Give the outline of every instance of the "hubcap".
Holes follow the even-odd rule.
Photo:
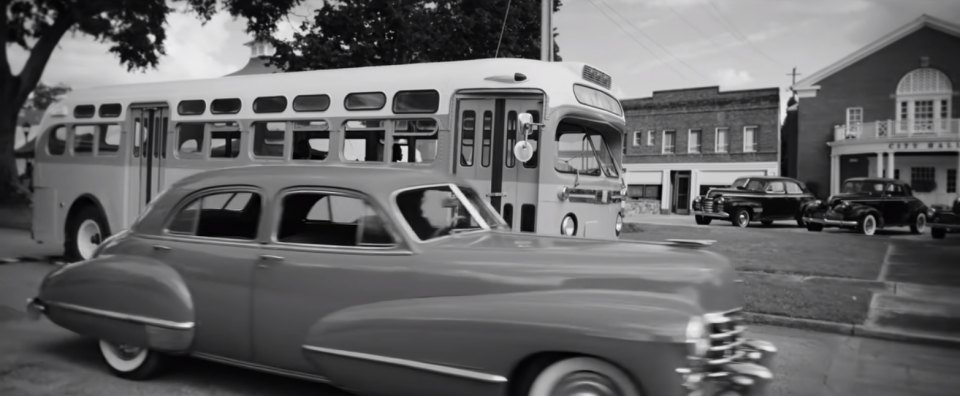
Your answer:
[[[115,355],[119,358],[123,360],[128,361],[135,359],[144,350],[141,348],[127,345],[119,344],[121,345],[109,344]]]
[[[88,219],[82,222],[77,232],[76,242],[78,252],[83,259],[89,259],[102,240],[102,236],[100,228],[97,222],[91,219]]]
[[[921,214],[917,216],[916,225],[918,232],[920,232],[924,231],[926,224],[926,220],[925,215]]]
[[[748,214],[745,212],[740,212],[738,216],[738,225],[743,226],[747,224],[748,220]]]
[[[585,371],[572,373],[561,379],[550,393],[550,396],[613,396],[623,394],[612,380],[598,373]]]

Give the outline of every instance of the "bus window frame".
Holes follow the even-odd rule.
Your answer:
[[[203,154],[204,159],[215,161],[239,161],[244,158],[240,156],[246,151],[244,150],[245,134],[241,122],[234,120],[211,120],[205,122],[204,134],[205,150]],[[236,156],[222,157],[213,157],[213,132],[238,132],[238,147]],[[249,155],[246,159],[250,159]]]
[[[84,122],[70,124],[69,134],[73,136],[69,149],[72,157],[96,157],[98,149],[97,132],[99,128],[96,128],[101,124]],[[76,152],[76,127],[87,127],[93,127],[93,131],[90,151]]]
[[[278,162],[283,162],[292,158],[292,141],[291,139],[294,128],[293,126],[294,120],[286,119],[251,119],[245,124],[248,128],[250,139],[248,146],[248,157],[253,161]],[[255,123],[271,124],[272,123],[284,123],[283,136],[283,146],[281,156],[264,156],[255,154],[256,132]]]
[[[291,119],[287,120],[289,136],[285,136],[285,143],[288,147],[284,159],[295,163],[302,164],[327,163],[332,161],[331,159],[336,154],[335,147],[335,131],[330,128],[331,122],[325,118],[312,118],[310,119]],[[296,132],[327,132],[327,146],[327,156],[322,159],[306,159],[294,158],[294,140]],[[317,121],[325,123],[324,127],[309,125],[298,125],[297,122],[304,122],[308,123]]]
[[[207,141],[207,132],[209,121],[190,120],[192,121],[179,121],[176,123],[175,134],[175,138],[176,146],[172,148],[173,157],[179,160],[202,160],[206,159],[207,153],[207,148],[209,144]],[[185,124],[199,124],[203,126],[201,137],[197,151],[188,153],[185,157],[184,154],[181,150],[182,141],[180,140],[181,128]]]
[[[44,132],[45,140],[43,143],[45,155],[52,157],[57,157],[72,156],[72,153],[69,153],[69,148],[71,144],[70,133],[71,129],[69,123],[61,123],[59,124],[55,124],[47,128]],[[62,150],[58,153],[53,153],[50,149],[51,139],[55,137],[55,133],[58,128],[63,128],[65,132],[62,140],[63,144]]]

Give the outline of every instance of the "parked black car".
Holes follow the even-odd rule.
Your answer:
[[[934,239],[943,239],[947,232],[956,231],[960,231],[960,195],[954,201],[952,207],[947,206],[941,207],[934,206],[930,211],[930,217],[928,225],[931,227],[931,234]]]
[[[731,221],[736,226],[747,227],[751,221],[759,221],[766,226],[777,220],[796,220],[799,226],[803,226],[801,215],[804,207],[815,201],[815,197],[805,188],[804,184],[794,179],[782,177],[745,177],[736,179],[729,188],[709,190],[706,196],[696,196],[692,204],[696,223],[703,225],[709,224],[715,218]]]
[[[913,195],[910,185],[895,179],[873,178],[852,178],[844,181],[840,194],[831,196],[828,200],[807,208],[803,218],[809,231],[820,231],[825,227],[836,227],[853,228],[866,235],[873,235],[877,229],[894,226],[909,226],[913,233],[922,233],[926,227],[928,210],[927,206]]]

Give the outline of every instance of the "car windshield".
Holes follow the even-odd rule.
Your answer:
[[[842,193],[874,193],[874,194],[883,192],[884,188],[884,183],[879,181],[869,181],[857,180],[855,181],[848,181],[843,184]]]
[[[557,158],[555,168],[558,172],[571,173],[577,173],[581,175],[618,177],[617,167],[606,141],[601,134],[575,125],[562,124],[557,137]]]
[[[479,196],[472,188],[449,185],[439,185],[405,190],[396,195],[396,203],[406,223],[421,241],[425,241],[461,232],[494,229],[502,229],[506,227],[503,221]]]

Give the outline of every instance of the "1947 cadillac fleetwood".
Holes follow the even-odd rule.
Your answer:
[[[742,302],[729,261],[714,253],[677,244],[607,241],[510,233],[494,210],[467,183],[455,177],[414,169],[348,166],[265,166],[217,170],[186,178],[167,189],[128,230],[106,240],[90,260],[66,265],[48,275],[27,308],[63,327],[99,340],[99,350],[110,370],[122,377],[141,380],[157,372],[172,356],[187,355],[270,372],[326,382],[362,395],[661,395],[762,394],[772,375],[767,366],[777,349],[770,343],[746,338],[738,315]]]

